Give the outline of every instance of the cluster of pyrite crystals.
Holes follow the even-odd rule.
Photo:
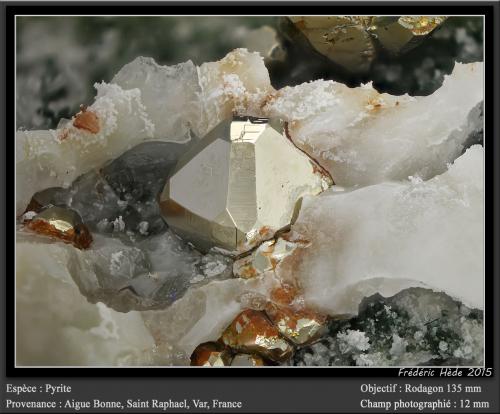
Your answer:
[[[309,344],[320,338],[326,331],[327,317],[303,306],[298,289],[288,284],[284,284],[271,292],[270,300],[262,306],[264,310],[247,309],[240,313],[225,330],[217,342],[210,342],[199,345],[191,355],[191,365],[198,366],[254,366],[275,365],[286,361],[291,358],[296,347]]]
[[[446,16],[290,16],[288,21],[292,24],[289,28],[285,23],[286,19],[281,22],[282,33],[297,45],[307,42],[316,52],[335,63],[352,72],[366,72],[377,55],[377,50],[381,48],[392,54],[403,54],[417,46],[425,37],[442,24],[446,20]]]
[[[372,80],[368,75],[378,62],[397,60],[418,46],[446,21],[447,16],[287,16],[279,19],[276,41],[265,54],[266,64],[273,80],[273,85],[278,87],[319,79],[333,79],[351,84]]]
[[[303,196],[317,195],[333,184],[331,177],[321,166],[293,145],[286,135],[286,130],[280,120],[245,117],[238,117],[222,122],[194,145],[181,157],[173,170],[166,173],[168,179],[158,199],[162,215],[171,230],[203,252],[216,249],[236,258],[235,276],[246,278],[256,276],[274,268],[278,259],[287,255],[290,249],[285,238],[275,242],[274,237],[287,231],[298,215]],[[300,299],[299,289],[283,284],[273,290],[269,301],[239,314],[222,335],[219,341],[200,345],[192,355],[192,365],[270,365],[285,361],[293,355],[294,346],[309,344],[324,332],[326,317],[304,307]],[[26,227],[38,233],[55,238],[81,249],[90,248],[92,236],[76,211],[60,206],[42,206],[34,197],[23,218]]]

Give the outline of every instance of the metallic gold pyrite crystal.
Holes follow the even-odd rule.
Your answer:
[[[78,248],[83,249],[89,248],[93,240],[90,232],[78,213],[72,209],[55,206],[51,206],[43,210],[27,223],[28,228],[38,233],[58,239],[71,244]]]
[[[221,123],[181,158],[171,174],[160,197],[161,212],[168,225],[185,240],[206,251],[215,246],[236,254],[245,252],[291,224],[298,213],[301,198],[306,195],[316,195],[332,185],[331,177],[310,158],[296,147],[285,137],[282,121],[247,117],[239,117]]]
[[[322,55],[353,73],[361,73],[367,71],[376,54],[378,46],[394,54],[404,53],[416,46],[424,38],[446,20],[446,16],[289,16],[290,21],[302,33],[313,48]]]

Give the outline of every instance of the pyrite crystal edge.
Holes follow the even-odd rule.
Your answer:
[[[289,19],[297,30],[305,37],[311,48],[326,58],[353,73],[363,73],[368,71],[372,62],[376,57],[379,46],[392,54],[403,54],[414,48],[428,35],[446,20],[446,16],[288,16]],[[296,41],[304,41],[299,36]]]
[[[237,255],[245,252],[271,237],[278,231],[289,226],[297,215],[301,197],[318,194],[333,184],[331,178],[306,155],[295,147],[284,135],[283,123],[277,119],[239,117],[222,122],[195,145],[182,157],[170,175],[160,196],[160,208],[165,221],[177,234],[204,252],[216,247]]]

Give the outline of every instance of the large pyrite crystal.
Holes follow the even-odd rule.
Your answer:
[[[181,158],[166,184],[160,198],[160,207],[164,218],[175,232],[202,250],[218,247],[230,252],[241,253],[253,247],[260,242],[271,237],[279,230],[289,226],[297,215],[302,197],[320,193],[332,184],[331,178],[311,159],[295,147],[283,134],[283,128],[279,120],[273,120],[245,117],[222,122]]]

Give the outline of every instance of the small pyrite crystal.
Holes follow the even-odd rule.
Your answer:
[[[50,206],[42,211],[27,222],[27,227],[35,232],[58,239],[66,243],[72,243],[76,248],[84,249],[89,248],[93,240],[91,235],[88,229],[83,222],[79,214],[75,211],[71,209],[55,206]]]
[[[160,197],[161,212],[170,227],[182,237],[202,250],[218,247],[231,252],[242,253],[271,237],[278,231],[289,226],[297,215],[302,197],[306,195],[316,195],[330,186],[332,182],[328,174],[311,159],[291,143],[283,134],[283,126],[279,120],[244,117],[222,122],[181,158],[170,176]]]

